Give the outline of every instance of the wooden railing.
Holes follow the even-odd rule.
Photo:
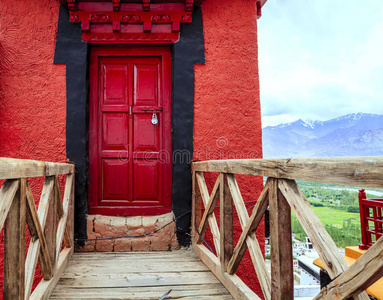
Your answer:
[[[73,229],[74,173],[74,164],[53,163],[38,161],[4,158],[0,158],[0,179],[5,179],[0,191],[0,232],[4,228],[4,264],[3,299],[46,299],[61,275],[74,249]],[[33,177],[45,177],[40,199],[37,210],[28,178]],[[31,292],[38,260],[43,278],[32,294]],[[27,254],[25,258],[25,224],[26,222],[31,238]],[[66,175],[64,196],[62,199],[59,177],[58,175]]]
[[[291,221],[291,208],[294,212],[320,257],[333,281],[323,289],[315,299],[369,299],[364,290],[377,280],[383,276],[383,239],[381,239],[350,267],[343,258],[335,244],[319,219],[314,213],[304,195],[294,180],[300,180],[371,187],[383,187],[383,157],[361,157],[355,158],[286,159],[230,160],[194,162],[192,166],[193,176],[193,215],[192,220],[193,246],[197,254],[231,293],[237,299],[260,299],[257,295],[249,289],[235,273],[247,249],[248,249],[265,299],[294,299],[292,248]],[[235,174],[262,176],[269,177],[250,216],[245,207]],[[271,277],[268,273],[262,253],[254,233],[268,207],[270,215],[271,259]],[[233,202],[243,231],[236,245],[233,244]],[[217,256],[201,243],[208,226],[210,227]],[[203,172],[215,172],[219,174],[211,193],[209,194]],[[220,200],[220,222],[219,227],[213,211]],[[201,201],[204,207],[203,211]]]
[[[358,247],[363,250],[370,248],[374,243],[374,239],[375,241],[383,236],[383,199],[366,199],[366,194],[364,189],[360,189],[359,194],[360,220],[361,222],[361,232],[362,242]],[[369,225],[372,223],[372,226]]]

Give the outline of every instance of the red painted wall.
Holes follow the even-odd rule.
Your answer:
[[[65,134],[66,100],[65,65],[54,65],[53,60],[59,8],[58,2],[54,0],[31,1],[27,0],[16,1],[12,0],[2,0],[0,7],[0,147],[0,157],[9,157],[62,162],[66,162]],[[0,293],[2,296],[3,272],[3,233],[0,235]],[[42,180],[32,180],[31,185],[34,191],[34,196],[37,201],[42,187]]]
[[[206,0],[202,6],[205,46],[206,65],[195,65],[195,112],[194,135],[194,158],[198,160],[237,158],[262,158],[261,122],[259,88],[256,4],[256,0],[222,0],[218,1]],[[250,176],[237,176],[238,182],[245,202],[257,199],[262,188],[262,178]],[[262,295],[248,252],[237,273],[258,295]],[[261,249],[264,250],[264,226],[262,222],[257,233]],[[238,219],[236,219],[235,233],[238,237],[242,231],[238,223]],[[211,186],[215,178],[210,178],[209,182]],[[255,204],[248,203],[247,208]],[[209,244],[213,245],[211,239]]]
[[[56,0],[26,1],[3,0],[0,9],[1,20],[0,25],[0,156],[62,162],[66,162],[65,133],[66,99],[65,65],[53,65],[53,60],[59,5]],[[195,66],[195,116],[194,141],[195,159],[244,158],[257,158],[262,156],[260,110],[257,55],[257,32],[255,0],[206,0],[202,6],[205,38],[206,64]],[[262,178],[242,176],[238,178],[245,202],[257,199],[262,186]],[[238,274],[261,296],[251,261],[248,254],[242,263]],[[0,234],[0,285],[2,290],[3,244]],[[261,247],[264,246],[263,226],[258,233]],[[41,182],[35,182],[39,185],[34,190],[36,200],[41,189]],[[239,236],[241,230],[237,223],[236,230]]]

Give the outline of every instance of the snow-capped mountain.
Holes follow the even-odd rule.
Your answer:
[[[265,158],[315,157],[357,156],[376,156],[383,155],[383,115],[360,113],[355,113],[342,116],[326,121],[308,121],[298,120],[291,123],[286,123],[275,126],[271,126],[263,128],[263,152]]]

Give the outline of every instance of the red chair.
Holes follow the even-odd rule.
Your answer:
[[[377,239],[378,240],[383,234],[383,199],[366,199],[366,194],[364,188],[359,191],[359,202],[360,214],[361,228],[362,242],[359,246],[360,250],[365,250],[371,247]],[[373,240],[373,235],[375,237]]]

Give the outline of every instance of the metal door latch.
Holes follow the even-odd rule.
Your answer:
[[[156,112],[154,112],[152,116],[152,117],[151,121],[153,125],[157,125],[158,124],[158,120]]]

